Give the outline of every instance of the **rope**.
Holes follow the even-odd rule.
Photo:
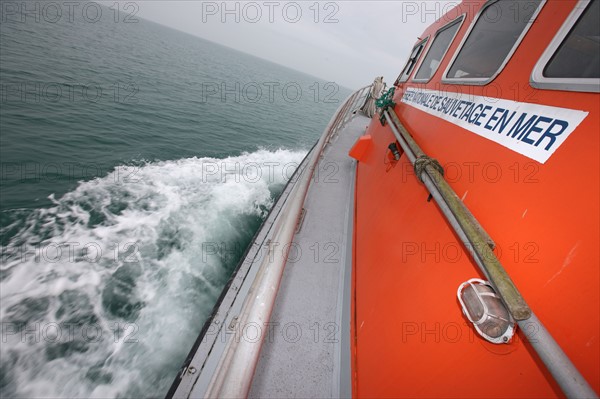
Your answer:
[[[414,166],[414,170],[416,175],[423,184],[424,182],[422,177],[422,173],[426,170],[427,166],[430,166],[437,170],[443,177],[444,173],[444,170],[440,163],[437,160],[426,155],[422,155],[415,159]]]
[[[361,110],[367,117],[372,118],[376,112],[375,101],[380,95],[380,94],[385,87],[385,83],[383,81],[383,77],[376,77],[374,81],[362,107],[361,106]]]

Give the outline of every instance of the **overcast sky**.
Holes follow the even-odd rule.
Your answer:
[[[138,16],[298,70],[350,88],[356,88],[370,83],[375,76],[383,75],[388,83],[392,83],[396,78],[417,38],[426,27],[460,1],[405,1],[393,0],[389,1],[268,1],[143,1],[137,2]]]

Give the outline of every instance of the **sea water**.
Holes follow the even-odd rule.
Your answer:
[[[244,250],[294,170],[322,132],[337,107],[350,92],[340,86],[136,17],[134,21],[115,20],[112,10],[102,7],[102,16],[92,24],[89,18],[38,18],[34,15],[3,15],[0,25],[0,285],[2,336],[0,355],[0,395],[24,397],[87,397],[164,396]]]

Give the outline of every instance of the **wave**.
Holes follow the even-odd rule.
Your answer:
[[[51,196],[53,206],[34,210],[26,215],[15,211],[18,217],[0,231],[4,243],[0,271],[2,338],[0,353],[0,396],[33,397],[84,397],[160,396],[165,394],[235,265],[277,196],[306,153],[281,149],[275,151],[261,150],[223,159],[209,158],[192,158],[119,167],[106,176],[85,182],[58,199]]]

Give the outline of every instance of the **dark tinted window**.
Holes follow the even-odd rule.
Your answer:
[[[414,78],[417,79],[429,80],[434,75],[438,68],[454,37],[460,26],[461,19],[443,28],[437,33],[435,38],[431,45],[429,50]]]
[[[595,0],[590,3],[573,28],[562,43],[548,64],[544,71],[544,76],[552,78],[600,78],[600,24],[599,20],[600,10],[600,0]]]
[[[416,45],[410,55],[409,59],[400,76],[398,77],[397,82],[403,82],[407,81],[417,62],[425,46],[427,38]]]
[[[487,5],[481,13],[448,73],[447,78],[478,79],[489,79],[498,72],[528,26],[531,19],[542,2],[541,0],[518,0],[514,1],[500,0]]]

